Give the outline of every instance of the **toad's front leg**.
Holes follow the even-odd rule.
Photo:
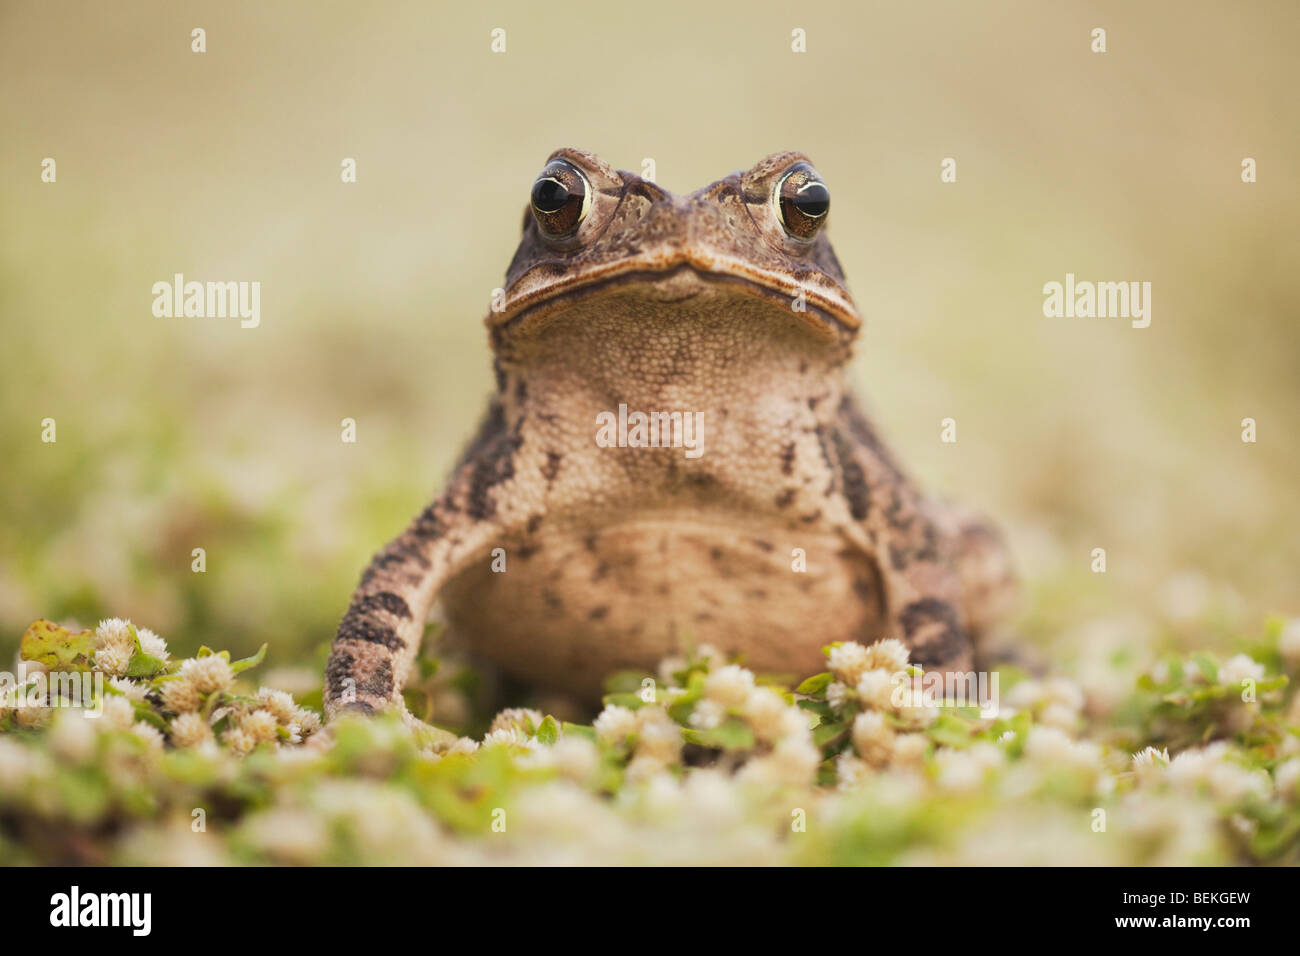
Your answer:
[[[901,639],[909,648],[912,662],[931,672],[967,672],[974,666],[973,626],[978,622],[968,606],[969,591],[961,536],[942,510],[923,498],[897,466],[854,401],[846,397],[839,410],[832,434],[838,469],[837,483],[853,520],[851,531],[875,559],[883,586],[887,636]]]
[[[507,427],[499,407],[495,405],[465,457],[456,468],[445,492],[372,559],[338,628],[326,669],[324,701],[327,720],[349,709],[370,714],[391,706],[401,706],[401,686],[418,652],[428,613],[442,586],[475,561],[480,560],[522,526],[522,517],[505,504],[512,500],[511,486],[519,480],[521,439]]]

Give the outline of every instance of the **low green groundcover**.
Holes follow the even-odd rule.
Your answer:
[[[259,864],[651,863],[656,864],[1199,864],[1300,862],[1300,702],[1287,679],[1300,669],[1300,627],[1274,620],[1236,656],[1170,655],[1141,670],[1119,659],[1099,685],[1001,670],[997,703],[930,694],[898,641],[828,646],[826,671],[791,687],[761,679],[706,647],[663,663],[657,675],[612,674],[604,710],[587,726],[525,708],[502,711],[475,739],[431,726],[459,714],[453,686],[433,661],[422,661],[403,712],[323,726],[319,714],[289,693],[249,682],[264,652],[238,662],[204,647],[193,659],[173,660],[158,635],[115,618],[80,633],[40,620],[22,638],[23,667],[0,690],[0,863]]]

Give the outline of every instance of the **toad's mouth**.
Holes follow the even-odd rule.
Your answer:
[[[504,309],[489,314],[487,324],[495,330],[515,332],[536,331],[551,318],[577,305],[600,297],[623,293],[634,286],[653,305],[671,306],[725,290],[734,294],[751,296],[777,308],[789,310],[791,315],[822,335],[837,338],[851,335],[861,326],[861,319],[851,301],[840,290],[791,280],[788,276],[759,269],[748,263],[733,261],[700,261],[684,256],[676,256],[661,263],[633,259],[567,276],[558,267],[547,264],[537,266],[520,276],[507,290]]]

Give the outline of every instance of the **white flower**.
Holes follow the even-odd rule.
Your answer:
[[[771,744],[785,737],[807,732],[809,721],[807,715],[796,707],[788,705],[780,693],[770,688],[756,688],[745,702],[743,713],[759,742]]]
[[[109,677],[108,683],[122,693],[130,701],[144,701],[149,688],[143,683],[123,677]]]
[[[1167,766],[1170,762],[1170,757],[1166,748],[1157,749],[1151,745],[1143,750],[1132,755],[1132,762],[1135,769],[1139,770],[1159,766]]]
[[[319,716],[316,712],[299,706],[294,712],[291,722],[297,726],[301,735],[307,737],[317,733],[321,727],[321,721]]]
[[[935,762],[938,769],[937,784],[941,789],[952,792],[969,792],[979,787],[983,781],[986,768],[968,752],[944,747],[936,755]]]
[[[94,754],[96,735],[92,719],[87,719],[82,712],[66,709],[61,711],[50,732],[48,737],[52,751],[63,759],[75,762],[88,761]]]
[[[890,672],[904,671],[909,665],[909,652],[905,644],[897,639],[889,638],[875,642],[867,648],[868,660],[868,666],[872,668],[881,668]]]
[[[153,631],[146,628],[138,628],[137,633],[143,652],[166,662],[169,656],[166,642]]]
[[[257,743],[276,741],[278,724],[275,716],[268,710],[259,708],[244,716],[239,723],[240,728]]]
[[[160,731],[152,725],[142,721],[138,721],[132,726],[132,730],[136,736],[142,739],[151,747],[160,750],[163,746],[163,737]]]
[[[828,657],[828,667],[836,679],[850,686],[855,686],[864,672],[871,668],[870,659],[867,650],[861,643],[847,642],[831,648]]]
[[[641,756],[651,756],[665,763],[676,762],[680,755],[682,745],[681,728],[670,718],[661,706],[645,706],[635,712],[637,723],[637,736],[636,755]]]
[[[1049,763],[1059,763],[1094,770],[1099,769],[1100,750],[1095,744],[1072,740],[1062,729],[1045,726],[1034,726],[1027,732],[1025,744],[1025,755],[1033,759]]]
[[[609,745],[618,746],[624,744],[627,738],[637,731],[637,718],[635,713],[628,708],[617,705],[611,705],[604,708],[594,721],[593,726],[600,741]]]
[[[211,729],[199,713],[182,713],[171,722],[170,732],[173,743],[178,747],[197,747],[213,739]]]
[[[887,764],[892,753],[895,734],[880,711],[868,711],[860,714],[855,718],[852,729],[852,738],[854,747],[858,754],[870,764],[879,767]]]
[[[902,766],[919,767],[923,762],[930,745],[929,739],[923,733],[905,733],[897,734],[894,741],[891,765]]]
[[[863,703],[880,710],[895,710],[893,704],[894,692],[897,686],[892,674],[881,667],[863,672],[856,685],[857,694]]]
[[[220,655],[213,654],[205,657],[188,659],[182,662],[180,674],[191,681],[200,693],[207,693],[227,690],[233,684],[234,674],[228,661]]]
[[[200,694],[194,682],[185,676],[177,676],[160,683],[158,692],[165,710],[172,713],[179,714],[197,711],[200,705]]]
[[[691,713],[689,721],[692,727],[702,730],[709,730],[717,728],[727,716],[726,707],[718,701],[706,698],[698,701]]]
[[[528,747],[532,741],[528,735],[515,726],[511,725],[488,731],[483,740],[483,746],[513,746]]]
[[[231,751],[239,755],[245,755],[252,751],[256,745],[256,741],[240,727],[235,727],[226,731],[223,735],[223,741]]]
[[[572,735],[562,737],[549,749],[556,767],[562,775],[579,782],[587,780],[594,774],[599,765],[599,753],[594,743],[583,736]]]
[[[705,696],[727,708],[740,708],[754,689],[754,674],[735,664],[725,666],[709,674],[705,681],[704,692]]]
[[[301,723],[298,719],[298,709],[291,695],[286,692],[265,687],[260,687],[256,695],[261,706],[272,714],[280,724]]]
[[[530,736],[541,726],[545,716],[535,709],[527,708],[508,708],[498,713],[491,723],[489,730],[496,731],[508,728],[517,728],[524,737]],[[531,732],[527,731],[531,727]]]
[[[95,638],[95,645],[97,649],[115,647],[124,651],[129,655],[134,649],[134,642],[131,635],[129,621],[118,618],[109,618],[101,621],[96,629]]]
[[[129,730],[135,722],[135,712],[130,701],[123,697],[111,696],[105,698],[103,708],[102,719],[106,728],[114,730]]]
[[[1212,762],[1207,775],[1207,781],[1212,794],[1222,803],[1235,804],[1249,797],[1265,799],[1269,796],[1272,788],[1272,782],[1266,772],[1261,770],[1253,771],[1227,760],[1221,760]]]
[[[850,688],[842,682],[837,681],[833,681],[826,687],[826,700],[832,710],[837,711],[842,710],[847,701]]]
[[[1239,654],[1222,663],[1218,670],[1218,682],[1222,685],[1240,689],[1244,680],[1251,680],[1256,682],[1263,681],[1265,674],[1265,670],[1263,666],[1245,654]]]
[[[849,752],[845,750],[836,759],[836,771],[838,780],[837,789],[844,791],[852,789],[871,774],[871,767],[863,760]]]
[[[96,650],[94,657],[93,666],[98,670],[110,676],[120,676],[127,673],[134,651],[130,644],[124,647],[117,643],[110,643]]]
[[[628,764],[626,770],[626,778],[629,783],[636,784],[642,784],[662,774],[666,774],[668,764],[658,757],[647,753],[638,753]]]
[[[1300,758],[1291,758],[1275,768],[1274,779],[1277,792],[1293,802],[1300,798]]]
[[[1067,706],[1060,702],[1052,701],[1043,706],[1037,717],[1039,724],[1058,728],[1067,731],[1074,731],[1079,725],[1079,715],[1078,711]]]
[[[1300,663],[1300,618],[1293,618],[1287,622],[1282,631],[1279,641],[1279,649],[1281,654],[1293,668]]]
[[[445,755],[470,755],[476,752],[480,746],[478,742],[468,737],[460,737],[446,750]]]

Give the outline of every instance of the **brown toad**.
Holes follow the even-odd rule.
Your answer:
[[[484,421],[439,497],[373,559],[338,630],[326,674],[326,708],[331,715],[349,705],[370,713],[398,700],[434,599],[440,599],[451,635],[519,679],[592,698],[606,676],[620,669],[648,669],[689,642],[710,643],[756,670],[793,675],[819,671],[826,643],[897,636],[927,670],[969,670],[974,641],[999,612],[1011,587],[1008,564],[994,531],[922,496],[901,471],[846,388],[844,369],[861,321],[825,232],[830,193],[805,156],[786,151],[682,198],[580,150],[554,152],[535,184],[503,295],[487,318],[499,384]]]

